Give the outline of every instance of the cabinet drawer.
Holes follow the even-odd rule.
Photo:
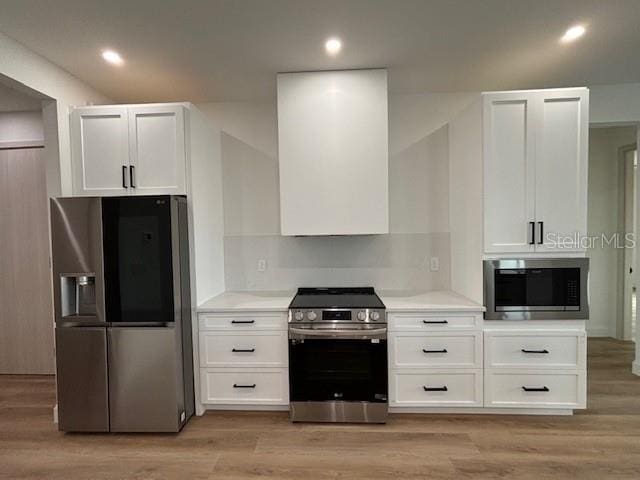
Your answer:
[[[239,405],[243,404],[268,405],[285,405],[289,403],[288,396],[288,369],[269,369],[255,370],[231,368],[223,369],[201,369],[201,399],[203,404],[212,404]]]
[[[450,368],[482,368],[482,333],[472,333],[451,335],[434,332],[430,334],[396,333],[391,334],[390,350],[391,368],[425,368],[429,367]]]
[[[485,332],[485,367],[490,368],[541,368],[568,369],[575,368],[584,369],[586,365],[586,336],[584,332],[540,332],[511,331],[507,332]]]
[[[466,370],[417,371],[413,370],[399,371],[392,371],[390,378],[390,405],[395,406],[447,406],[452,407],[475,406],[482,406],[482,370]]]
[[[442,331],[460,329],[468,329],[479,328],[482,316],[477,314],[459,315],[436,315],[430,314],[408,313],[406,314],[391,314],[388,316],[389,328],[392,331]]]
[[[485,370],[485,406],[500,407],[545,408],[586,408],[586,381],[585,372],[561,372],[547,373],[536,371],[519,372],[509,371],[497,371]]]
[[[242,332],[238,333],[231,331],[205,331],[200,333],[200,361],[202,367],[236,366],[241,367],[285,367],[287,363],[287,332],[270,331]]]
[[[238,312],[240,313],[211,314],[199,314],[199,320],[200,330],[232,330],[239,331],[262,330],[286,330],[287,326],[287,319],[286,314],[277,312],[272,313],[264,312],[258,312],[254,313],[248,312]]]

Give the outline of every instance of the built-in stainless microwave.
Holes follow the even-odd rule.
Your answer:
[[[514,320],[589,319],[588,290],[589,258],[554,258],[552,259],[500,259],[484,261],[484,278],[485,320]]]

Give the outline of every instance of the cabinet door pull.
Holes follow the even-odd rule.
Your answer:
[[[234,324],[251,324],[255,323],[255,320],[232,320],[231,323]]]
[[[541,387],[530,387],[522,386],[522,389],[526,392],[549,392],[550,390],[549,388],[545,386]]]
[[[533,354],[549,354],[549,351],[546,349],[538,350],[534,350],[522,349],[520,350],[524,353]]]
[[[248,389],[256,388],[256,383],[249,385],[238,384],[234,384],[233,387],[234,388],[250,388]]]
[[[544,222],[540,221],[539,223],[538,221],[539,227],[539,231],[540,229],[539,236],[539,244],[543,244],[544,243],[543,241],[544,231],[543,226]]]
[[[127,167],[124,165],[122,167],[122,187],[124,188],[128,188],[128,186],[126,182]]]
[[[448,390],[447,386],[437,387],[431,387],[423,386],[424,391],[427,392],[447,392]]]
[[[530,245],[534,245],[535,243],[535,222],[531,221],[530,223],[529,221],[530,229],[530,234],[531,234],[529,243]]]
[[[448,321],[446,320],[431,321],[429,320],[423,320],[423,323],[426,324],[448,324]]]
[[[447,349],[436,350],[432,350],[422,349],[423,353],[427,354],[434,353],[448,353]]]
[[[232,351],[234,353],[251,353],[255,352],[255,348],[245,349],[239,349],[233,348]]]
[[[130,174],[130,183],[132,188],[136,188],[135,181],[135,166],[131,165],[129,168]]]

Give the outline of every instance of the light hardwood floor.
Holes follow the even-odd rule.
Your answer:
[[[209,412],[203,417],[193,419],[180,435],[87,435],[59,433],[51,420],[51,408],[55,399],[53,378],[47,377],[0,376],[0,479],[236,479],[255,478],[294,479],[499,479],[577,479],[581,480],[640,479],[640,379],[629,372],[634,349],[631,343],[605,339],[589,340],[589,409],[571,417],[486,416],[461,415],[392,415],[386,426],[290,424],[286,413],[235,413]]]

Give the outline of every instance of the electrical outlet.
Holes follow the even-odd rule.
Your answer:
[[[436,272],[439,271],[439,257],[431,257],[430,260],[430,271]]]
[[[258,261],[257,268],[258,272],[265,272],[267,268],[267,263],[266,259],[259,259]]]

